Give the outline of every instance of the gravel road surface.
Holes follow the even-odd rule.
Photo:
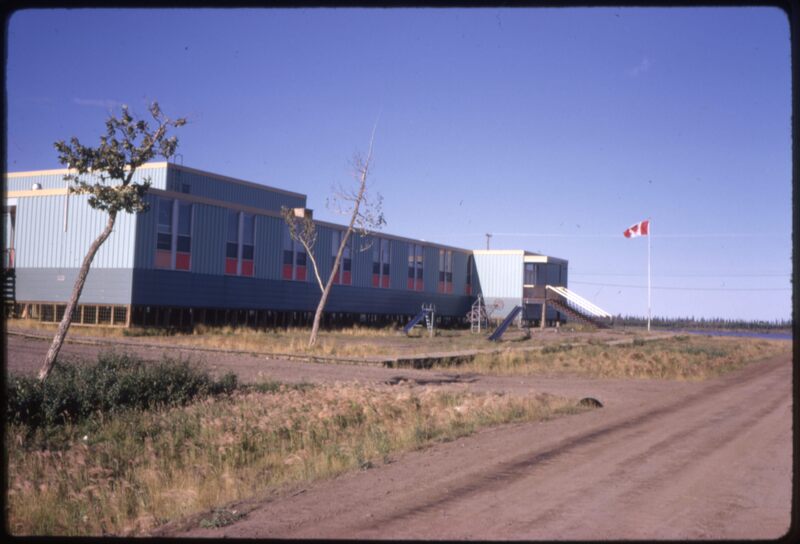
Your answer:
[[[608,383],[614,401],[592,412],[542,423],[505,426],[403,456],[392,463],[309,486],[302,492],[262,503],[237,523],[220,529],[194,529],[179,536],[377,539],[773,539],[785,534],[790,524],[792,462],[791,363],[787,356],[757,363],[721,378],[701,383],[664,382],[665,388],[654,387],[645,402],[641,390],[627,397],[619,395],[619,383]],[[561,394],[556,379],[537,386]],[[595,384],[595,396],[603,397],[604,380]]]

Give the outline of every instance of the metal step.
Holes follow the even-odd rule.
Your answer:
[[[3,302],[7,304],[11,304],[15,303],[15,269],[4,269],[2,273],[2,292]]]

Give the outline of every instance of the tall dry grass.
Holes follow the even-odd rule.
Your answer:
[[[71,336],[117,338],[154,344],[282,354],[308,355],[357,358],[373,356],[392,356],[472,349],[487,349],[486,335],[474,335],[466,330],[438,329],[432,339],[426,333],[416,329],[407,337],[399,328],[392,326],[380,328],[355,325],[347,328],[321,331],[316,345],[312,348],[307,347],[310,328],[301,327],[257,329],[246,327],[196,325],[191,332],[185,332],[152,327],[124,329],[120,328],[82,326],[71,330]],[[7,323],[14,328],[39,332],[54,332],[57,325],[29,320],[12,319]],[[514,330],[506,334],[507,339],[514,337]]]
[[[264,330],[230,327],[216,327],[196,326],[192,335],[178,335],[171,337],[170,341],[204,347],[269,352],[276,353],[342,357],[363,357],[467,349],[486,346],[485,337],[472,335],[467,331],[457,330],[439,330],[433,338],[415,331],[409,336],[404,335],[400,329],[392,326],[381,328],[356,326],[320,332],[316,345],[310,349],[307,344],[310,332],[309,328],[268,329]]]
[[[626,345],[611,345],[596,343],[580,346],[565,344],[545,346],[540,351],[509,351],[496,354],[480,354],[471,362],[459,368],[459,372],[470,371],[481,373],[512,375],[545,374],[566,374],[597,378],[641,378],[691,380],[703,380],[739,368],[749,363],[775,355],[791,352],[792,342],[777,340],[764,340],[723,337],[679,336],[665,339],[645,342],[638,340]]]
[[[39,449],[23,427],[9,427],[6,438],[8,457],[8,521],[11,532],[18,535],[118,535],[141,534],[165,522],[196,512],[200,512],[286,484],[324,478],[386,460],[390,454],[415,449],[435,441],[464,436],[484,426],[515,421],[539,420],[583,410],[572,401],[547,395],[530,398],[449,392],[371,389],[341,385],[290,390],[281,386],[276,393],[243,392],[226,399],[208,399],[193,405],[156,412],[130,412],[96,424],[90,432],[84,427],[63,428],[62,449]]]

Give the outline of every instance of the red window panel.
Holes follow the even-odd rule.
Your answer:
[[[292,265],[290,264],[285,264],[283,265],[282,274],[282,278],[287,280],[291,280],[292,278]]]
[[[372,287],[379,287],[380,282],[380,278],[379,274],[373,274],[372,277]]]
[[[155,266],[158,268],[171,268],[171,252],[168,250],[157,250],[155,257]]]
[[[191,253],[186,253],[176,252],[176,270],[190,270],[190,259]]]
[[[385,275],[384,275],[382,279],[382,287],[385,288],[389,288],[389,276]]]
[[[249,260],[243,260],[241,267],[241,274],[244,276],[254,276],[254,268],[253,261]]]
[[[453,291],[453,284],[451,283],[450,282],[447,286],[447,293],[452,293]]]
[[[443,281],[440,281],[438,285],[438,291],[442,293],[446,292],[445,287],[445,285]]]
[[[306,279],[306,266],[297,266],[296,272],[297,272],[296,276],[296,280],[301,281],[305,281]]]
[[[466,285],[465,291],[466,295],[470,295],[472,294],[472,290],[471,285]]]
[[[423,280],[421,279],[417,279],[416,282],[416,290],[421,291],[423,290]]]
[[[410,290],[414,290],[414,281],[416,281],[412,278],[408,278],[407,283],[407,288]]]
[[[235,275],[237,272],[237,259],[233,258],[226,258],[225,265],[225,273],[228,274]]]
[[[343,274],[343,281],[342,283],[346,285],[351,285],[352,281],[351,272],[349,271],[344,271]]]

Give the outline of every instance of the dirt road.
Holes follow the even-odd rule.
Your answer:
[[[264,503],[239,522],[221,529],[195,529],[180,536],[408,539],[741,539],[778,537],[789,529],[791,497],[791,361],[785,357],[757,363],[724,377],[698,384],[672,382],[653,389],[645,403],[639,393],[626,400],[618,395],[604,409],[542,423],[506,426],[402,456],[393,463],[310,486],[304,492]],[[540,385],[557,394],[557,381]],[[605,381],[598,381],[596,394],[602,397]]]

